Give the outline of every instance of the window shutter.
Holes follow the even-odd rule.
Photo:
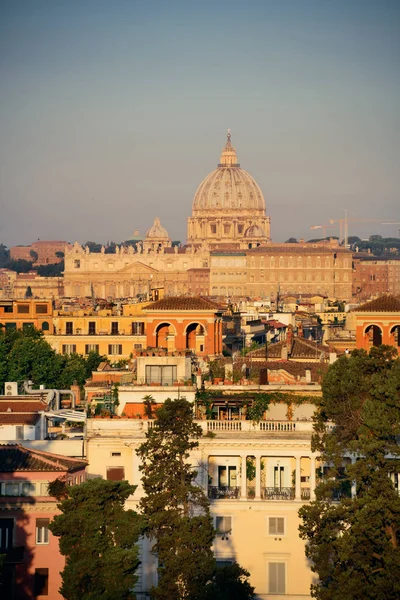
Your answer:
[[[285,594],[285,563],[269,563],[268,568],[269,581],[268,590],[270,594]]]
[[[116,481],[121,481],[125,479],[124,467],[110,467],[108,468],[107,469],[107,480]]]

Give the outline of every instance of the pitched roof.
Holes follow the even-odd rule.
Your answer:
[[[86,461],[80,459],[76,459],[41,451],[26,448],[19,444],[4,444],[0,446],[0,473],[22,471],[71,472],[82,469],[87,465]]]
[[[0,397],[0,413],[9,412],[13,413],[24,412],[38,412],[43,411],[47,409],[47,404],[43,401],[36,398],[32,399],[33,400],[27,399],[21,400],[17,398],[13,397]]]
[[[43,401],[36,398],[29,399],[29,398],[21,400],[17,397],[0,397],[0,424],[3,425],[35,425],[40,418],[40,412],[47,410],[47,404]]]
[[[163,310],[167,311],[170,310],[174,311],[178,310],[185,311],[196,311],[200,310],[209,311],[217,311],[221,310],[220,305],[213,301],[202,297],[190,297],[178,296],[166,297],[153,303],[145,308],[148,310]]]
[[[288,348],[289,359],[293,360],[300,359],[307,359],[319,362],[322,353],[328,355],[331,351],[329,346],[311,341],[301,337],[294,337],[290,349]],[[268,358],[281,358],[282,354],[282,348],[287,345],[287,340],[286,340],[268,345]],[[254,358],[265,358],[265,346],[249,352],[247,356]]]
[[[259,371],[259,369],[267,367],[270,372],[282,370],[285,371],[295,377],[306,377],[306,371],[310,371],[311,375],[311,382],[320,382],[322,376],[325,374],[329,367],[328,363],[312,362],[299,362],[287,360],[269,360],[267,361],[258,362],[252,364],[252,370]],[[234,365],[246,363],[248,367],[250,362],[246,361],[247,356]]]
[[[353,312],[400,312],[400,297],[392,295],[387,294],[380,297],[365,303],[356,308],[351,311]]]

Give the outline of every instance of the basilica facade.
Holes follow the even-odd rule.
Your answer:
[[[99,253],[93,253],[77,243],[65,250],[64,295],[68,297],[133,298],[139,295],[149,295],[153,289],[163,288],[166,295],[191,294],[238,300],[247,298],[274,299],[281,293],[297,294],[316,293],[347,300],[351,298],[352,276],[352,255],[335,241],[320,243],[273,244],[270,237],[270,219],[266,214],[266,205],[261,189],[251,175],[241,168],[229,134],[216,169],[203,180],[195,193],[192,208],[192,216],[188,218],[188,232],[186,246],[174,247],[168,233],[157,218],[144,239],[133,246],[119,246],[114,254],[107,254],[104,249]]]

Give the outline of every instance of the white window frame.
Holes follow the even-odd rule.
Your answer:
[[[286,535],[286,528],[287,526],[286,521],[286,517],[281,515],[276,515],[272,514],[267,516],[267,522],[266,526],[267,530],[267,536],[270,537],[285,537]],[[271,530],[270,523],[270,519],[282,519],[283,521],[283,533],[272,533]]]
[[[37,524],[35,528],[36,544],[39,545],[48,545],[49,543],[49,531],[50,531],[48,526],[50,521],[51,520],[47,518],[48,522],[47,526],[38,527]],[[35,521],[42,520],[46,520],[44,519],[38,519]]]

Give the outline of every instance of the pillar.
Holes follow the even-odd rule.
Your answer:
[[[247,464],[247,455],[241,455],[241,499],[243,500],[247,498],[247,478],[246,474],[247,470],[246,468]]]
[[[256,477],[255,498],[260,500],[261,496],[261,459],[260,455],[255,457],[256,461]]]
[[[315,500],[316,475],[316,458],[313,454],[310,458],[311,462],[310,469],[310,500]]]
[[[301,458],[300,456],[296,456],[296,466],[295,487],[295,499],[297,500],[301,500]]]

